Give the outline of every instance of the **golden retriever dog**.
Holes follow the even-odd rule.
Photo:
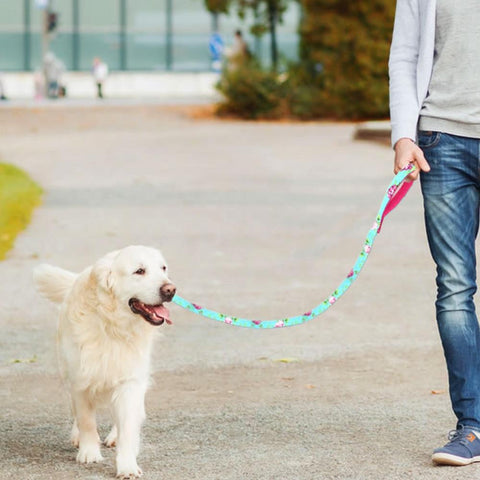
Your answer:
[[[116,469],[118,478],[137,478],[143,474],[136,461],[139,449],[141,425],[145,417],[144,398],[149,382],[151,349],[157,327],[165,323],[170,324],[169,312],[163,303],[171,301],[177,289],[169,279],[166,263],[161,253],[153,248],[141,246],[130,246],[108,254],[79,274],[48,265],[41,265],[34,270],[34,280],[38,291],[48,299],[60,305],[58,332],[58,349],[61,372],[70,390],[74,420],[71,436],[72,443],[79,448],[76,460],[81,463],[100,462],[102,458],[95,417],[96,407],[106,403],[112,411],[114,424],[104,443],[108,447],[116,446]]]

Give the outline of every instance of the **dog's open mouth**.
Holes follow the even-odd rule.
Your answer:
[[[152,325],[157,326],[161,325],[165,322],[168,324],[172,324],[172,323],[169,317],[170,316],[169,311],[163,304],[155,305],[150,305],[146,304],[135,298],[129,299],[129,305],[133,313],[139,314],[147,321]]]

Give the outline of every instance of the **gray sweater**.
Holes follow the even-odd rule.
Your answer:
[[[430,81],[428,94],[423,104],[419,126],[420,130],[439,131],[461,136],[480,138],[480,2],[476,0],[437,0],[435,39],[435,50],[432,76]]]

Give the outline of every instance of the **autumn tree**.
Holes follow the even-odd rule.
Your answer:
[[[213,13],[228,13],[231,0],[204,0],[207,10]]]
[[[324,105],[326,114],[349,118],[388,116],[388,58],[396,0],[371,0],[367,2],[346,0],[302,0],[304,16],[300,31],[301,39],[300,58],[310,71],[312,81],[318,88],[317,105]]]

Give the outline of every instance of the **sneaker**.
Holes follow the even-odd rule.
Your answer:
[[[480,433],[478,433],[470,427],[461,427],[457,430],[452,430],[448,436],[449,441],[444,447],[434,450],[432,457],[432,461],[436,464],[444,465],[461,466],[467,465],[476,462],[480,462]]]

